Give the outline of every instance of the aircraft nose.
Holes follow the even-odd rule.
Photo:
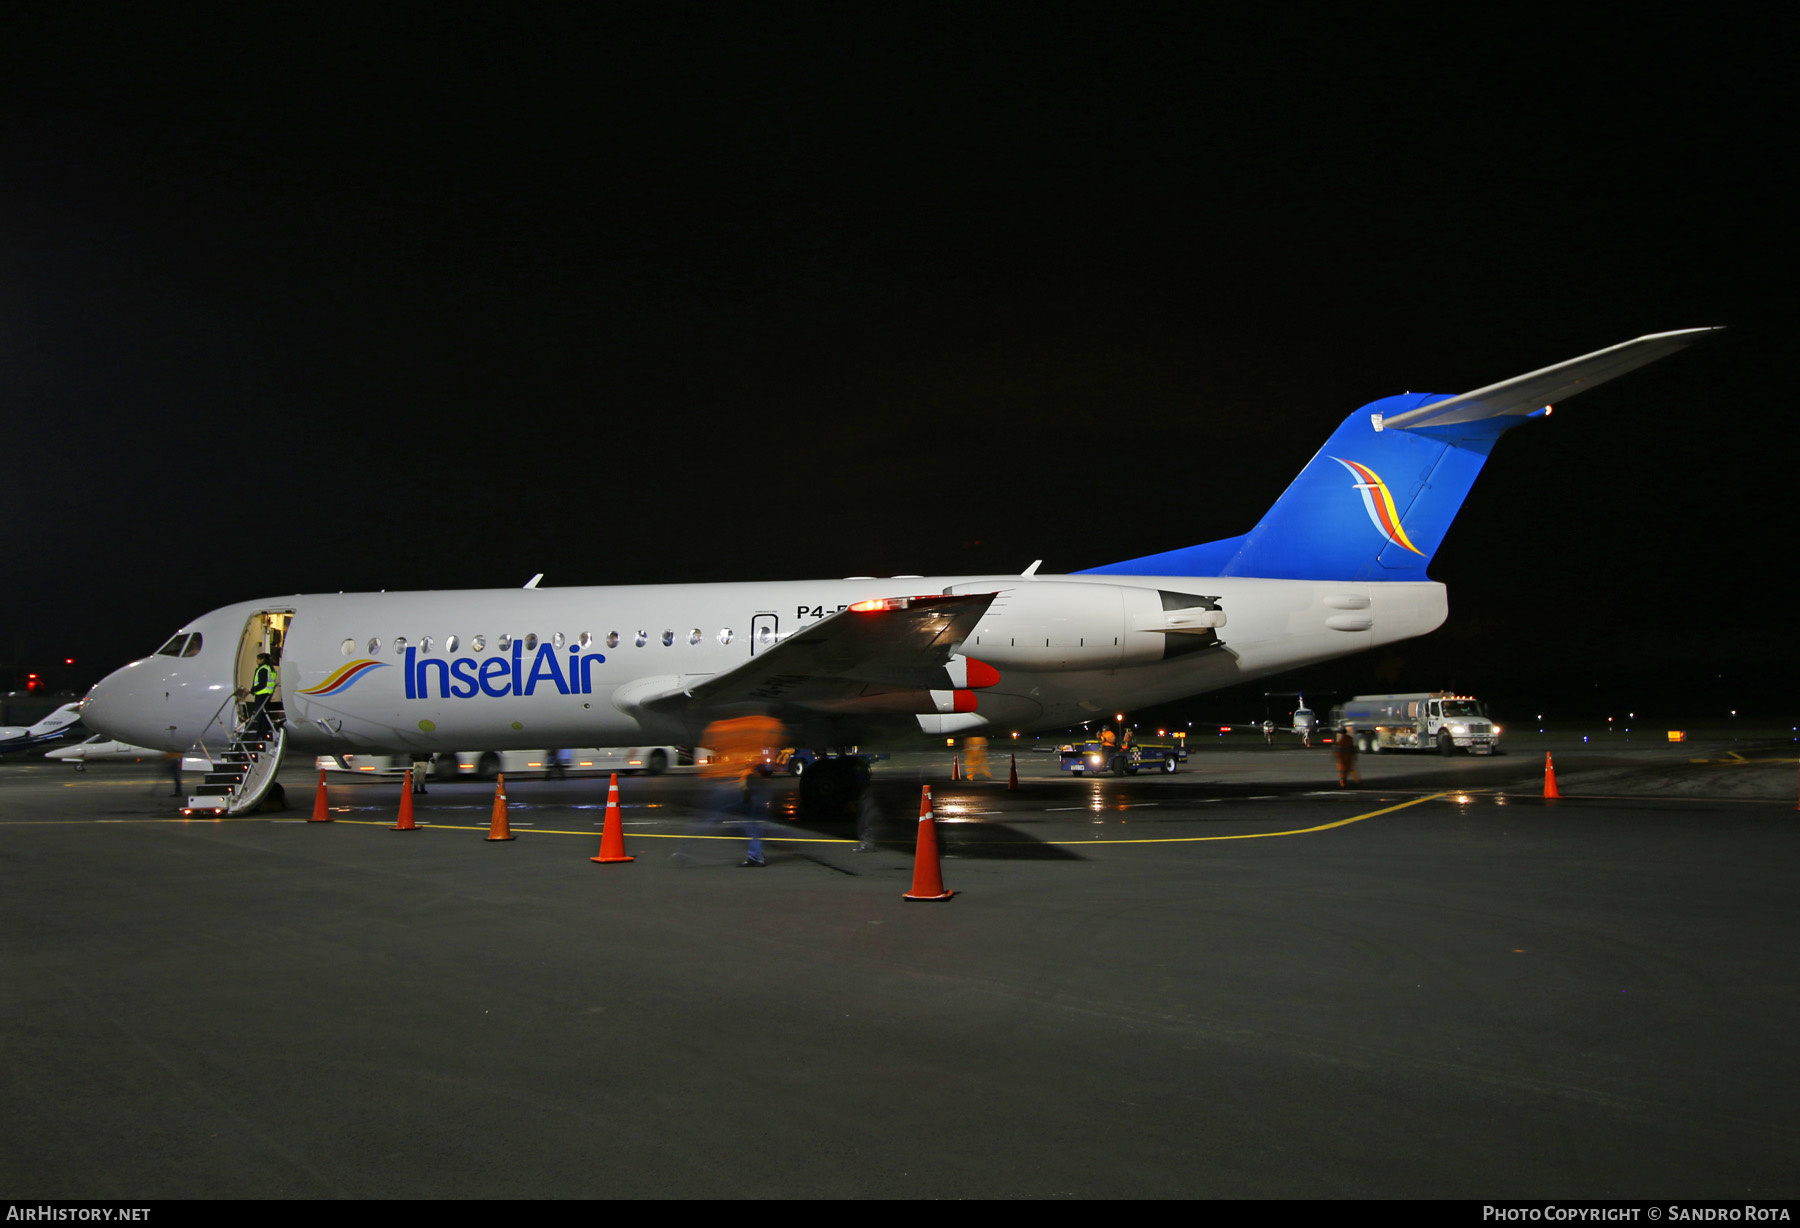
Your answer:
[[[96,684],[82,700],[78,711],[81,720],[89,729],[113,738],[119,737],[115,731],[118,717],[119,704],[111,693],[116,691],[116,672]]]
[[[80,717],[89,729],[113,739],[137,745],[158,746],[168,738],[170,721],[164,710],[167,706],[162,680],[140,662],[116,670],[95,684],[81,702]]]

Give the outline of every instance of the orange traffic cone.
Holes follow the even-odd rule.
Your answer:
[[[329,822],[333,821],[328,808],[328,799],[325,769],[319,769],[319,781],[315,795],[313,810],[309,822]]]
[[[1546,761],[1543,796],[1547,799],[1557,799],[1561,797],[1556,780],[1551,756],[1547,752]]]
[[[408,768],[405,776],[397,823],[389,830],[404,831],[412,831],[418,829],[414,821],[414,810],[412,798],[412,769]]]
[[[947,900],[955,894],[943,884],[935,822],[929,785],[924,785],[922,792],[912,888],[903,898],[916,901]]]
[[[636,859],[632,856],[626,855],[623,840],[617,773],[612,773],[610,779],[608,799],[604,817],[602,841],[599,855],[592,857],[591,861],[602,863],[629,862]]]
[[[1009,774],[1008,791],[1018,791],[1020,788],[1017,772],[1016,761],[1016,754],[1011,755],[1011,764]]]
[[[952,783],[961,781],[959,755],[953,755],[953,762],[951,778]]]
[[[509,831],[507,801],[504,789],[504,776],[502,772],[496,776],[496,788],[490,824],[490,832],[486,839],[490,841],[505,841],[514,839]]]

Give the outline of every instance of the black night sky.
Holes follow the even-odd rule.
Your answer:
[[[1506,712],[1583,716],[1622,706],[1691,717],[1795,710],[1791,362],[1790,87],[1774,50],[1783,40],[1717,8],[1575,20],[1519,8],[1217,14],[1211,6],[819,6],[672,4],[629,6],[7,6],[0,18],[0,388],[6,428],[0,687],[37,668],[78,690],[221,603],[300,591],[638,582],[1082,568],[1246,531],[1350,409],[1400,390],[1462,391],[1651,331],[1724,324],[1731,332],[1572,401],[1503,441],[1432,569],[1450,588],[1451,620],[1430,638],[1305,673],[1321,689],[1474,689]],[[1213,697],[1194,710],[1248,716],[1245,698]]]

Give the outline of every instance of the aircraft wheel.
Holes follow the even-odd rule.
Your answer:
[[[839,817],[856,802],[861,786],[854,760],[839,757],[815,761],[801,777],[800,794],[802,812],[812,821],[827,820]]]

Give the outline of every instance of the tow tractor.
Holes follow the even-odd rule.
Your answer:
[[[1097,741],[1068,744],[1059,747],[1059,765],[1062,770],[1076,776],[1091,774],[1133,775],[1141,771],[1159,771],[1172,775],[1189,756],[1184,739],[1178,734],[1173,741],[1166,743],[1138,743],[1122,753]]]

